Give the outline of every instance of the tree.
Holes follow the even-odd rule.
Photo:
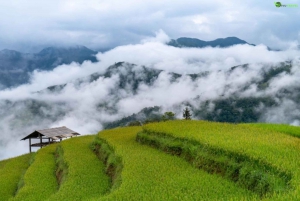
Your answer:
[[[162,115],[162,120],[165,121],[170,120],[174,120],[174,118],[175,114],[172,112],[165,112],[163,116]]]
[[[138,121],[134,121],[130,122],[127,126],[141,126],[141,123]]]
[[[183,112],[183,116],[185,120],[191,120],[191,116],[192,116],[189,109],[188,108],[187,106]]]

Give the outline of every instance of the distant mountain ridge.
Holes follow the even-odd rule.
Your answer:
[[[83,83],[89,82],[90,83],[97,80],[101,77],[106,78],[110,78],[114,75],[119,75],[119,80],[118,89],[124,89],[126,88],[131,90],[131,93],[135,94],[137,90],[141,84],[145,84],[149,86],[153,85],[153,84],[160,74],[165,71],[161,70],[155,69],[149,67],[143,66],[139,66],[135,64],[126,62],[116,62],[116,63],[108,67],[104,73],[100,73],[96,72],[88,76],[83,78],[79,78],[68,83],[57,85],[50,86],[45,89],[35,92],[38,93],[48,93],[46,92],[55,93],[60,93],[68,84],[72,84],[78,88]],[[208,71],[204,71],[197,74],[185,74],[193,80],[198,79],[196,78],[204,77],[208,75]],[[171,81],[175,82],[184,75],[175,73],[172,72],[168,72],[171,76]]]
[[[299,107],[300,88],[296,81],[292,85],[288,84],[271,93],[274,89],[273,81],[284,75],[293,76],[293,62],[287,62],[277,63],[271,66],[267,63],[262,65],[258,72],[251,79],[238,83],[233,79],[254,69],[251,64],[245,64],[222,70],[217,72],[227,81],[224,86],[215,96],[204,97],[214,91],[205,89],[207,85],[202,85],[216,73],[212,71],[199,72],[195,74],[180,74],[174,73],[126,62],[117,62],[110,66],[103,72],[96,72],[87,76],[70,81],[62,85],[49,86],[43,90],[32,93],[32,98],[18,100],[0,99],[0,114],[0,130],[5,131],[7,125],[10,129],[9,134],[16,137],[29,132],[37,127],[45,127],[77,115],[79,110],[84,111],[84,115],[80,116],[84,121],[89,122],[85,115],[93,115],[95,122],[99,122],[99,129],[130,125],[133,122],[147,122],[161,120],[164,112],[171,111],[175,113],[178,118],[182,118],[182,106],[188,106],[192,113],[192,118],[213,121],[237,123],[264,122],[269,115],[276,116],[278,110],[284,114],[273,122],[278,122],[289,123],[300,119]],[[164,102],[176,100],[167,107],[161,102],[152,100],[152,98],[161,99],[155,92],[166,85],[170,89],[176,87],[178,92]],[[151,102],[144,105],[133,113],[127,112],[126,107],[136,107],[132,104],[127,104],[126,99],[130,101],[137,98],[140,102],[150,100]],[[178,83],[183,83],[188,91],[192,88],[194,94],[185,99],[176,99],[181,95]],[[87,101],[86,94],[91,94],[93,102]],[[0,146],[8,143],[4,137],[0,142]],[[250,90],[254,88],[260,96],[255,96]],[[140,98],[142,93],[148,93],[144,98]],[[107,82],[110,86],[102,88]],[[82,94],[85,98],[76,98]],[[284,100],[288,101],[289,105],[285,105]],[[161,85],[162,81],[167,83]],[[73,98],[64,98],[68,96]]]
[[[247,42],[236,37],[233,37],[221,38],[211,41],[205,41],[195,38],[182,37],[175,40],[173,39],[168,43],[167,44],[171,46],[178,47],[192,47],[196,48],[213,47],[220,47],[224,48],[229,47],[235,45],[242,44],[246,44],[256,46],[253,44],[251,44]]]
[[[259,73],[261,76],[256,77],[250,82],[246,82],[242,85],[229,97],[224,97],[224,94],[215,99],[213,99],[202,102],[199,96],[195,96],[192,101],[198,102],[198,106],[194,106],[187,101],[174,106],[174,108],[180,107],[180,104],[188,105],[191,109],[193,114],[193,118],[214,121],[238,123],[243,122],[259,122],[265,111],[274,107],[279,106],[275,98],[287,98],[294,101],[298,101],[299,94],[292,91],[300,91],[299,87],[296,89],[289,87],[284,89],[273,96],[265,95],[258,97],[253,96],[241,97],[238,94],[247,90],[250,86],[255,85],[260,92],[267,90],[270,86],[271,81],[282,73],[291,74],[292,62],[282,62],[270,68],[267,63],[262,67]],[[99,113],[103,110],[112,114],[117,113],[118,107],[118,102],[122,99],[118,94],[125,90],[128,95],[132,96],[137,95],[141,86],[154,87],[159,77],[163,73],[167,73],[170,84],[174,83],[178,83],[183,76],[189,77],[193,83],[207,78],[212,72],[207,71],[194,74],[188,74],[184,75],[150,68],[145,66],[140,66],[132,63],[122,62],[118,62],[108,67],[104,73],[94,73],[84,78],[80,78],[71,82],[60,85],[51,86],[43,90],[36,92],[41,94],[56,95],[63,94],[68,85],[79,90],[94,82],[99,79],[107,79],[117,75],[119,78],[109,93],[109,97],[107,101],[99,102],[96,107]],[[104,123],[104,128],[112,128],[126,125],[133,121],[138,121],[143,122],[148,119],[153,120],[159,119],[162,115],[160,105],[156,105],[154,109],[150,109],[142,110],[136,114],[129,115],[114,121]],[[228,78],[239,71],[247,71],[249,68],[249,64],[242,64],[223,71]],[[233,85],[227,85],[225,88],[230,89]],[[209,105],[215,106],[211,109]]]
[[[69,64],[73,62],[83,63],[83,61],[88,60],[92,62],[96,62],[97,60],[95,56],[97,52],[89,49],[84,46],[76,46],[67,48],[57,47],[50,47],[46,48],[35,54],[23,53],[13,50],[3,49],[5,50],[0,51],[0,88],[13,87],[29,82],[29,74],[35,70],[51,70],[60,65],[65,64]]]

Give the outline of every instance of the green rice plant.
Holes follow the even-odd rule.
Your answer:
[[[178,120],[144,125],[143,127],[128,127],[102,131],[95,136],[84,136],[62,141],[57,149],[57,144],[47,146],[37,152],[34,160],[25,173],[22,180],[22,174],[28,166],[29,157],[25,160],[10,160],[0,161],[0,200],[67,200],[102,200],[212,200],[300,200],[300,139],[296,137],[298,131],[284,125],[270,128],[265,125],[220,123],[203,121],[182,121]],[[139,140],[145,140],[150,144],[164,151],[164,152],[142,144],[136,141],[137,133],[142,131],[145,135]],[[262,197],[252,191],[273,194],[269,196]],[[23,172],[18,169],[24,164]],[[91,149],[90,142],[94,142]],[[269,188],[276,188],[271,192]],[[246,190],[245,186],[253,191]],[[286,187],[291,187],[287,192]]]
[[[285,124],[279,124],[261,123],[249,123],[244,125],[249,125],[260,128],[283,133],[296,137],[299,137],[300,139],[300,127],[298,126],[289,125]]]
[[[104,170],[104,165],[97,157],[90,148],[90,144],[95,138],[94,134],[93,136],[89,136],[75,137],[61,142],[60,145],[63,150],[63,160],[67,167],[67,173],[64,182],[61,183],[59,190],[48,199],[49,201],[56,200],[60,200],[64,201],[68,200],[72,201],[79,200],[88,200],[92,197],[99,197],[104,194],[108,192],[109,188],[109,179]]]
[[[175,121],[160,123],[155,123],[143,126],[144,131],[148,133],[158,133],[171,135],[180,138],[199,141],[203,144],[207,144],[211,146],[250,157],[252,160],[259,161],[263,163],[267,163],[281,172],[287,172],[292,174],[291,179],[289,183],[291,190],[287,192],[274,193],[273,197],[264,199],[277,200],[300,200],[300,168],[300,139],[268,129],[263,129],[252,125],[244,124],[235,124],[200,121],[187,121],[179,120]],[[254,178],[261,177],[265,180],[264,175],[257,174]],[[247,180],[251,181],[253,178],[246,176]]]
[[[35,158],[33,162],[26,172],[24,176],[24,186],[21,188],[19,190],[15,197],[10,199],[14,201],[38,201],[46,199],[57,190],[57,183],[55,175],[55,164],[54,155],[56,147],[56,143],[48,146],[41,149],[36,153]]]
[[[123,166],[121,157],[117,156],[115,153],[113,148],[103,139],[101,139],[97,136],[92,144],[92,149],[98,157],[105,165],[105,171],[108,176],[109,176],[110,180],[111,192],[116,189],[121,185],[121,173]]]
[[[4,161],[0,161],[0,169],[2,169],[5,165],[8,160],[2,160]]]
[[[8,199],[13,197],[17,191],[18,190],[18,186],[25,172],[29,166],[30,158],[33,157],[33,154],[27,154],[13,158],[8,159],[0,162],[0,173],[1,177],[0,188],[0,200],[3,201],[8,200]]]
[[[288,184],[291,178],[291,174],[278,170],[266,163],[262,163],[261,161],[251,159],[250,157],[236,153],[227,151],[196,141],[189,140],[182,138],[177,138],[171,135],[155,133],[139,132],[136,138],[138,142],[152,146],[170,154],[179,156],[189,162],[195,167],[202,169],[211,174],[218,174],[225,178],[235,182],[240,186],[252,191],[263,197],[272,192],[285,191],[291,187]]]
[[[59,144],[56,149],[55,155],[56,163],[56,177],[59,187],[65,181],[68,171],[68,167],[65,161],[64,160],[63,149]]]
[[[259,197],[251,192],[239,187],[232,182],[230,182],[217,175],[212,175],[192,167],[189,163],[177,157],[171,156],[147,146],[139,144],[135,139],[137,132],[141,131],[141,127],[127,127],[110,130],[105,130],[100,132],[98,136],[106,141],[113,149],[116,155],[122,158],[123,167],[121,175],[122,181],[121,186],[111,193],[103,197],[96,197],[92,200],[162,200],[235,200],[254,200]]]

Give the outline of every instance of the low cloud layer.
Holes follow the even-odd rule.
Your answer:
[[[181,119],[181,111],[187,102],[196,108],[205,101],[236,96],[241,97],[256,97],[273,96],[277,102],[277,106],[266,112],[260,120],[272,122],[298,124],[300,119],[299,114],[300,109],[292,95],[286,95],[282,91],[288,89],[296,89],[299,85],[299,51],[294,49],[278,52],[270,51],[264,46],[239,45],[228,48],[177,48],[168,46],[163,43],[170,38],[162,31],[158,31],[156,37],[147,39],[136,45],[119,46],[107,52],[98,54],[99,63],[85,62],[81,65],[75,63],[59,66],[52,71],[42,72],[35,71],[32,75],[31,83],[14,88],[0,91],[0,119],[1,139],[0,144],[1,150],[0,159],[14,156],[28,152],[28,142],[19,142],[20,139],[34,130],[51,127],[66,126],[82,134],[96,133],[103,128],[103,123],[113,121],[138,112],[145,107],[161,106],[163,111],[173,110]],[[263,77],[264,73],[286,61],[292,62],[291,73],[281,73],[269,81],[267,87],[263,90],[259,89],[258,83]],[[149,83],[143,82],[139,83],[137,88],[133,90],[135,82],[130,80],[134,73],[136,79],[143,80],[147,78],[143,66],[155,72],[163,71],[156,78],[150,79]],[[114,70],[111,76],[100,76],[107,72],[108,67],[118,62],[126,62]],[[45,89],[50,86],[60,85],[68,83],[61,91],[51,92]],[[188,74],[196,74],[203,73],[196,79],[192,79]],[[183,74],[181,78],[173,79],[173,73]],[[89,76],[93,73],[99,77],[91,81]],[[243,64],[250,64],[246,67],[230,68]],[[124,86],[120,84],[122,78],[126,80]]]

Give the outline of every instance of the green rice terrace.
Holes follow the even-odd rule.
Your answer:
[[[131,127],[125,127],[102,131],[95,135],[76,137],[44,147],[36,152],[5,160],[0,161],[0,200],[18,201],[65,200],[159,200],[238,200],[300,200],[300,128],[295,126],[272,124],[235,124],[188,120],[176,120]]]

